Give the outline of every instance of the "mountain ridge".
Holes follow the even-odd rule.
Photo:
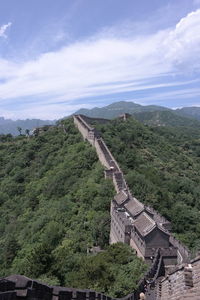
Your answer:
[[[119,101],[100,108],[99,107],[95,107],[91,109],[89,109],[83,108],[75,112],[74,114],[83,114],[90,117],[95,117],[112,119],[119,116],[120,114],[127,113],[131,114],[144,112],[163,111],[170,111],[180,116],[192,118],[198,120],[200,120],[200,107],[185,107],[176,109],[172,109],[167,107],[155,105],[141,105],[133,102],[127,101]]]
[[[101,108],[96,107],[91,109],[85,109],[83,108],[75,112],[75,114],[83,114],[90,117],[102,117],[110,119],[112,119],[116,117],[120,114],[126,113],[130,113],[146,111],[164,110],[168,110],[170,109],[161,106],[151,105],[145,106],[132,102],[122,101],[118,101],[120,102],[115,102]]]
[[[38,127],[46,125],[54,125],[56,121],[47,120],[35,119],[28,119],[22,120],[18,119],[18,120],[7,119],[3,117],[0,117],[0,134],[11,134],[15,136],[19,134],[19,132],[18,128],[19,126],[22,130],[22,133],[25,133],[25,129],[32,130],[36,127]]]
[[[172,112],[175,119],[177,119],[177,116],[184,117],[188,119],[184,121],[191,124],[192,124],[191,119],[200,121],[200,107],[187,107],[179,108],[174,110],[170,108],[162,106],[154,105],[141,105],[137,103],[128,101],[118,101],[120,102],[115,102],[103,107],[95,107],[91,109],[81,108],[73,114],[81,114],[85,115],[89,117],[111,119],[113,119],[124,113],[128,113],[132,115],[143,113],[154,112]],[[36,118],[30,119],[28,118],[23,120],[19,119],[17,120],[7,119],[1,116],[0,117],[0,134],[7,134],[18,135],[19,133],[18,127],[22,128],[22,133],[25,133],[26,129],[30,130],[30,131],[37,127],[48,125],[54,125],[57,120],[48,120],[34,119]],[[172,118],[171,117],[172,123],[176,122]],[[135,117],[141,118],[143,117],[139,115]],[[167,123],[168,127],[172,124]],[[151,124],[155,126],[157,124]],[[65,117],[68,118],[69,116]]]

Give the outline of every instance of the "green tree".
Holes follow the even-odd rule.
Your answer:
[[[18,126],[17,129],[19,133],[20,136],[22,132],[22,128]]]
[[[26,129],[25,132],[28,137],[30,136],[30,130],[28,129]]]

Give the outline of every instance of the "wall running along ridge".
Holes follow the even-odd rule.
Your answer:
[[[98,119],[90,118],[86,117],[82,115],[74,115],[74,122],[84,139],[91,143],[95,148],[100,161],[105,168],[105,176],[112,178],[115,189],[117,194],[121,191],[130,198],[135,200],[133,204],[142,205],[136,198],[132,196],[124,177],[123,173],[114,157],[106,145],[103,139],[97,131],[87,122],[95,121],[95,119],[98,123]],[[178,249],[178,256],[179,264],[187,260],[189,256],[189,250],[177,240],[173,236],[168,230],[170,227],[170,223],[163,217],[151,207],[144,207],[143,211],[147,211],[149,215],[151,215],[155,223],[162,227],[163,231],[169,234],[169,238],[170,242],[173,247]],[[125,222],[127,226],[132,226],[132,222],[129,222],[130,218],[123,218],[124,214],[118,212],[117,210],[117,214],[113,212],[114,216],[113,217],[115,220],[117,218],[116,214],[118,215],[118,223],[121,228],[125,227]],[[114,203],[111,206],[111,218],[113,209]],[[113,234],[113,240],[116,241],[116,234]],[[121,236],[121,230],[120,232],[119,241]],[[130,211],[127,210],[127,213],[130,214]],[[121,204],[117,206],[121,208]],[[112,244],[112,237],[111,242]],[[127,222],[124,221],[127,220]],[[112,230],[111,233],[112,236]]]
[[[95,148],[100,161],[105,168],[105,176],[112,179],[117,194],[111,204],[111,243],[120,241],[128,244],[136,250],[138,255],[147,261],[150,256],[152,257],[148,270],[138,284],[138,289],[125,297],[118,300],[139,300],[141,292],[145,293],[146,300],[184,300],[200,300],[200,256],[189,262],[189,253],[188,249],[172,236],[168,230],[170,226],[169,222],[151,207],[146,207],[131,195],[122,171],[100,135],[90,124],[90,122],[99,122],[104,124],[110,121],[103,119],[95,119],[76,114],[74,117],[74,122],[85,140],[89,141]],[[116,300],[97,292],[90,290],[84,290],[54,286],[49,286],[38,281],[19,275],[12,275],[5,278],[0,278],[0,300],[15,300],[19,299],[38,300]],[[146,236],[150,238],[150,243],[156,238],[169,234],[169,242],[172,247],[168,247],[146,248],[145,240],[141,239],[140,233],[133,229],[135,224],[141,220],[148,220],[153,227],[153,232]],[[121,116],[122,120],[126,121],[128,114]],[[163,245],[166,244],[167,240],[163,238]],[[177,267],[172,266],[176,263],[178,263]],[[65,128],[63,128],[65,133],[67,134]]]
[[[169,242],[172,247],[164,248],[151,248],[145,249],[145,243],[139,239],[137,232],[132,229],[133,225],[130,217],[130,211],[126,209],[126,203],[130,200],[123,199],[123,194],[119,202],[112,201],[111,206],[111,223],[110,242],[113,243],[121,241],[128,244],[136,250],[138,256],[144,258],[148,261],[148,251],[150,256],[156,258],[156,251],[159,253],[156,266],[157,270],[153,270],[155,263],[150,264],[150,268],[141,283],[140,288],[147,292],[146,295],[150,297],[151,291],[147,291],[153,288],[148,283],[148,279],[153,277],[155,286],[154,289],[154,295],[152,299],[159,299],[164,300],[168,298],[171,292],[167,294],[170,289],[170,284],[167,285],[169,277],[173,280],[173,276],[179,279],[183,286],[187,282],[182,279],[188,277],[186,274],[193,274],[192,269],[188,270],[188,265],[190,254],[188,249],[169,232],[170,226],[169,222],[151,207],[144,207],[144,211],[146,211],[149,218],[153,220],[158,228],[162,227],[163,232],[169,234]],[[92,122],[98,122],[98,119],[89,118],[82,115],[74,115],[74,122],[78,128],[84,139],[91,143],[95,148],[100,161],[105,168],[105,176],[112,178],[115,189],[117,194],[124,192],[129,197],[127,198],[137,200],[136,204],[140,202],[132,196],[124,177],[123,173],[114,157],[107,147],[104,141],[98,132],[89,124]],[[182,272],[175,270],[171,273],[168,271],[178,263],[183,268]],[[168,272],[168,276],[162,281],[160,281],[161,276],[165,275]],[[174,297],[172,300],[179,300],[178,296],[173,291]],[[197,262],[193,271],[200,267]],[[173,288],[178,290],[179,284]],[[106,123],[105,120],[99,122],[102,123]],[[138,216],[134,217],[137,221]],[[126,120],[126,117],[121,119]]]

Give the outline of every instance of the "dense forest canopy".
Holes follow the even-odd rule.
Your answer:
[[[146,125],[154,126],[158,126],[183,127],[190,127],[200,128],[200,121],[193,118],[183,116],[171,111],[159,111],[149,112],[150,111],[146,112],[134,113],[133,116],[136,119]]]
[[[96,125],[101,132],[108,146],[119,163],[126,176],[127,182],[133,193],[139,200],[152,206],[168,219],[172,222],[172,229],[179,239],[195,251],[200,248],[200,188],[199,184],[200,180],[200,131],[199,127],[191,127],[177,126],[171,127],[161,126],[157,127],[145,126],[130,117],[126,122],[119,120],[114,120],[105,125]]]
[[[94,149],[87,143],[83,142],[82,138],[73,123],[72,118],[61,122],[65,126],[55,126],[35,137],[21,136],[14,138],[10,135],[4,135],[0,136],[0,247],[0,276],[5,276],[14,273],[22,274],[52,284],[83,288],[88,288],[103,292],[115,297],[119,297],[133,291],[146,268],[143,262],[135,256],[132,249],[122,243],[108,247],[110,223],[110,202],[114,194],[112,182],[104,179],[102,167],[99,162]],[[96,245],[101,246],[105,251],[95,255],[87,255],[88,249]],[[130,273],[133,278],[130,282]]]

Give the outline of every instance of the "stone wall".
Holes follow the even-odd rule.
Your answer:
[[[110,122],[110,120],[108,119],[101,118],[97,118],[89,117],[84,115],[80,115],[82,118],[83,119],[88,123],[90,124],[97,123],[102,124],[106,124]]]
[[[136,252],[137,256],[143,259],[144,259],[145,254],[145,250],[144,246],[143,246],[141,241],[138,236],[135,236],[131,235],[130,244],[131,247],[136,250]],[[137,239],[138,237],[138,241]]]
[[[180,266],[172,272],[159,283],[157,289],[158,289],[157,296],[156,300],[183,300],[181,299],[190,300],[188,299],[199,300],[200,298],[200,256],[193,260],[192,260],[190,264],[185,264]]]
[[[170,243],[175,247],[178,249],[178,264],[185,263],[183,262],[188,262],[190,259],[190,254],[189,249],[185,246],[179,241],[171,234],[170,235]]]
[[[78,116],[76,117],[74,117],[74,122],[78,129],[82,135],[85,140],[87,138],[89,129],[88,128],[81,120]]]
[[[109,177],[113,178],[113,182],[116,192],[118,193],[120,189],[119,187],[127,188],[127,185],[122,172],[117,162],[108,148],[104,141],[98,134],[93,134],[94,139],[90,139],[91,133],[95,131],[96,130],[85,121],[92,118],[85,117],[80,115],[75,115],[74,118],[74,122],[78,129],[81,133],[84,139],[91,143],[95,148],[99,159],[102,164],[107,170],[106,174],[109,173]],[[120,179],[117,183],[116,176],[113,176],[114,172],[116,172],[120,175]],[[119,180],[119,175],[118,178]]]
[[[130,237],[132,225],[130,221],[127,218],[124,212],[118,211],[114,206],[111,211],[111,220],[110,239],[110,244],[112,244],[118,242],[122,242],[128,244],[130,244]]]
[[[86,290],[72,288],[68,288],[56,286],[49,286],[36,280],[33,280],[27,277],[19,275],[12,275],[6,278],[0,278],[0,300],[21,300],[25,299],[30,300],[115,300],[101,293],[90,290],[84,289]],[[138,295],[140,291],[137,291],[120,299],[123,300],[137,300],[139,299]]]
[[[36,300],[115,300],[101,293],[85,289],[86,290],[53,286],[49,286],[45,284],[20,275],[12,275],[6,278],[0,278],[0,300],[14,300],[21,299]],[[200,298],[200,256],[190,262],[192,263],[179,266],[166,277],[156,284],[156,292],[155,297],[150,299],[159,300],[199,300]],[[134,292],[121,299],[122,300],[139,300],[139,293],[144,290],[149,278],[153,278],[155,280],[162,275],[163,268],[159,268],[162,263],[162,253],[158,251],[150,268],[147,272],[144,277],[139,283],[139,288]]]

